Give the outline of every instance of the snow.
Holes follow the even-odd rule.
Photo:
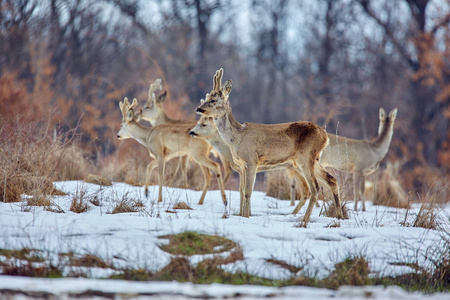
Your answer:
[[[163,203],[156,203],[158,186],[150,187],[149,198],[145,197],[143,188],[120,183],[107,187],[79,181],[55,182],[55,187],[67,193],[67,196],[53,196],[52,201],[63,209],[65,213],[48,212],[41,207],[26,208],[23,203],[0,203],[0,249],[21,249],[25,247],[41,250],[44,256],[57,261],[59,253],[93,254],[107,261],[111,261],[117,267],[142,268],[155,272],[166,266],[172,256],[158,247],[168,241],[158,237],[188,231],[225,236],[239,244],[243,251],[244,260],[225,265],[224,269],[233,272],[242,271],[271,279],[286,279],[294,275],[325,277],[333,270],[335,264],[348,257],[362,256],[368,260],[372,276],[400,275],[414,271],[404,263],[416,263],[428,269],[431,265],[426,256],[442,242],[441,233],[450,229],[450,205],[442,207],[439,212],[439,221],[442,225],[442,230],[431,230],[400,225],[404,223],[411,224],[419,210],[420,204],[414,204],[407,214],[405,209],[387,208],[366,203],[367,212],[349,210],[349,220],[338,220],[319,215],[321,208],[314,208],[308,228],[298,227],[300,218],[303,214],[307,205],[296,216],[289,214],[293,209],[288,201],[283,201],[266,196],[264,192],[254,191],[252,198],[252,216],[248,218],[239,217],[239,192],[227,191],[229,218],[222,218],[224,210],[219,191],[208,191],[203,205],[196,204],[202,192],[198,191],[163,187]],[[299,287],[276,288],[216,285],[199,285],[172,283],[141,283],[92,279],[109,277],[115,270],[96,268],[89,271],[91,279],[41,279],[0,276],[0,289],[14,287],[24,287],[34,290],[50,290],[54,293],[67,293],[74,289],[99,289],[105,291],[123,292],[127,290],[175,294],[197,296],[203,293],[216,297],[242,294],[251,299],[274,293],[284,299],[295,299],[304,294],[306,298],[326,299],[340,297],[347,299],[358,299],[369,293],[376,299],[414,299],[414,295],[395,287],[385,289],[380,287],[342,288],[337,291]],[[87,212],[78,214],[69,210],[73,196],[100,199],[101,206],[90,205],[91,209]],[[123,199],[141,200],[145,206],[136,213],[111,214],[116,204]],[[266,260],[275,259],[303,269],[296,275]],[[185,201],[193,210],[173,210],[175,203]],[[425,295],[434,299],[449,299],[450,294]],[[206,256],[196,255],[189,258],[194,265]],[[353,208],[351,200],[346,206]]]

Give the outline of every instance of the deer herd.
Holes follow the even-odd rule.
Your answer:
[[[153,159],[147,166],[145,185],[146,196],[151,173],[157,166],[158,172],[158,202],[162,202],[162,190],[166,161],[179,156],[179,164],[185,187],[187,187],[187,170],[190,159],[196,162],[200,167],[204,177],[204,187],[198,204],[203,204],[206,193],[210,186],[211,171],[216,175],[226,215],[227,203],[224,184],[235,170],[239,175],[240,208],[239,216],[251,217],[251,198],[257,172],[279,169],[285,169],[292,179],[291,190],[291,205],[295,204],[296,192],[295,183],[301,187],[302,195],[292,214],[297,214],[308,198],[309,204],[302,219],[302,225],[306,227],[317,199],[319,186],[328,187],[333,196],[336,218],[342,219],[344,215],[337,181],[324,167],[328,167],[353,174],[354,194],[354,209],[357,210],[357,203],[360,199],[365,212],[365,177],[376,171],[387,152],[392,138],[397,109],[392,110],[388,115],[380,108],[378,137],[372,140],[357,140],[327,133],[324,129],[310,121],[301,121],[277,124],[240,123],[233,117],[231,104],[229,98],[232,88],[232,81],[228,80],[222,85],[223,68],[215,72],[213,79],[213,89],[201,101],[195,112],[201,115],[199,120],[175,120],[168,117],[163,105],[167,92],[156,95],[162,88],[161,79],[157,79],[150,87],[147,104],[142,108],[137,108],[138,104],[136,98],[130,103],[126,97],[119,105],[122,115],[121,127],[117,135],[119,140],[133,138],[146,148]],[[224,171],[222,175],[221,166],[209,157],[212,152],[219,155]],[[142,119],[150,122],[153,127],[145,127],[138,122]]]

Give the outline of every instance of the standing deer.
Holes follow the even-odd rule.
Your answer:
[[[223,140],[220,136],[216,126],[212,117],[202,115],[194,128],[190,131],[190,135],[194,137],[206,140],[215,150],[219,152],[222,161],[227,161],[229,166],[236,172],[241,173],[241,169],[233,160],[230,148]],[[278,165],[259,165],[256,172],[261,172],[279,169],[287,169],[289,177],[293,178],[293,182],[291,186],[291,202],[294,206],[296,193],[295,182],[296,182],[302,186],[302,195],[297,212],[301,208],[306,201],[309,194],[309,188],[303,176],[294,168],[292,163],[289,162]],[[241,190],[240,186],[239,190]]]
[[[393,109],[387,116],[384,109],[380,107],[379,114],[380,120],[377,139],[371,140],[362,140],[350,139],[340,136],[332,134],[328,134],[330,142],[328,147],[324,148],[320,161],[323,166],[328,166],[338,170],[353,173],[354,193],[355,200],[354,209],[357,210],[357,203],[360,198],[362,201],[362,210],[365,211],[365,198],[364,194],[365,188],[365,177],[377,170],[381,161],[387,153],[392,139],[394,123],[397,113],[397,108]]]
[[[241,168],[240,183],[241,202],[242,200],[240,215],[246,217],[251,216],[250,200],[254,185],[258,166],[265,165],[278,165],[290,162],[305,178],[309,186],[311,194],[310,201],[303,219],[303,225],[306,226],[309,221],[312,210],[317,198],[318,185],[316,176],[320,177],[329,186],[333,193],[336,206],[337,217],[342,218],[343,214],[340,202],[337,181],[318,163],[322,152],[328,143],[328,137],[325,130],[311,122],[301,121],[290,123],[268,125],[252,123],[239,123],[233,116],[229,100],[232,84],[231,80],[227,80],[223,87],[221,83],[224,69],[220,69],[215,73],[213,81],[213,89],[206,100],[195,110],[201,114],[213,117],[219,133],[221,137],[230,148],[233,160]]]
[[[165,163],[169,159],[183,155],[187,155],[200,165],[202,171],[205,179],[205,183],[199,204],[203,204],[204,198],[209,187],[211,179],[211,175],[210,170],[216,174],[217,180],[220,188],[222,199],[226,210],[227,202],[224,190],[220,166],[215,162],[208,158],[211,147],[206,141],[192,138],[189,133],[191,125],[179,124],[164,124],[153,127],[145,127],[139,124],[141,113],[135,113],[134,109],[138,104],[135,98],[130,106],[127,97],[124,101],[119,103],[120,108],[122,115],[122,121],[120,130],[117,135],[119,140],[133,138],[148,149],[150,156],[155,159],[147,165],[147,170],[145,188],[145,192],[147,195],[149,176],[152,170],[158,166],[159,189],[158,202],[162,202],[162,188],[164,176]]]
[[[167,91],[157,96],[155,92],[162,89],[162,81],[159,77],[150,85],[147,102],[144,107],[142,111],[141,119],[150,122],[152,126],[156,126],[162,124],[188,124],[193,125],[197,122],[194,120],[176,120],[168,117],[163,106],[163,103],[167,95]],[[187,171],[189,166],[189,160],[188,156],[180,156],[178,165],[180,168],[184,185],[185,188],[189,188],[187,175]]]
[[[171,118],[167,116],[163,103],[165,100],[167,95],[167,91],[157,96],[156,96],[155,92],[162,89],[162,81],[159,77],[154,83],[150,85],[147,102],[142,110],[142,114],[141,118],[149,122],[154,126],[165,124],[188,124],[194,126],[198,122],[195,120],[176,120]],[[184,156],[180,157],[181,173],[182,171],[183,181],[188,189],[187,178],[187,171],[189,163],[188,157]],[[224,167],[224,175],[223,182],[226,183],[231,175],[231,168],[226,160],[221,160]]]

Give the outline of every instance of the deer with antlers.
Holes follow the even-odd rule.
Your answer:
[[[190,135],[194,137],[206,140],[215,150],[219,152],[222,161],[226,160],[231,168],[238,173],[242,172],[240,168],[233,160],[231,151],[229,146],[224,142],[219,133],[212,117],[202,115],[194,128],[191,128]],[[296,213],[303,205],[306,201],[309,195],[309,188],[303,176],[293,167],[292,163],[288,162],[280,165],[259,165],[256,172],[262,172],[280,169],[287,169],[288,175],[293,181],[291,185],[291,205],[295,204],[296,191],[295,184],[296,183],[302,186],[301,190],[302,194],[300,201],[294,212]],[[205,102],[202,98],[201,103]],[[241,190],[240,186],[239,190]]]
[[[154,126],[165,124],[186,124],[194,126],[198,122],[195,120],[178,120],[170,118],[167,114],[163,105],[167,95],[167,91],[164,91],[161,95],[156,96],[156,92],[162,89],[162,79],[158,77],[150,86],[148,95],[148,99],[142,110],[142,114],[141,118],[149,122]],[[180,163],[183,180],[188,189],[187,178],[187,171],[189,163],[189,160],[187,156],[181,156],[180,159]],[[221,158],[221,161],[224,168],[224,176],[223,180],[224,184],[229,180],[231,173],[231,168],[229,162]]]
[[[223,72],[223,68],[215,73],[213,81],[213,89],[209,94],[207,99],[195,110],[199,113],[213,118],[221,137],[231,150],[233,160],[241,170],[240,184],[241,202],[242,200],[240,215],[246,217],[251,216],[250,200],[254,185],[258,166],[265,165],[279,165],[285,163],[291,163],[305,178],[309,186],[311,195],[308,207],[303,218],[303,225],[306,226],[309,221],[313,207],[317,199],[318,189],[317,177],[327,184],[333,193],[338,218],[342,218],[343,214],[340,202],[338,186],[336,180],[318,163],[322,152],[328,143],[328,137],[324,129],[311,122],[303,121],[288,123],[267,125],[254,123],[239,123],[233,116],[229,96],[232,86],[231,80],[227,80],[223,87],[221,83]]]
[[[223,202],[226,210],[227,202],[225,193],[219,164],[209,159],[209,155],[211,147],[207,142],[199,139],[194,139],[188,134],[192,126],[187,124],[164,124],[152,127],[145,127],[139,124],[139,122],[142,112],[135,113],[134,109],[139,104],[135,98],[131,105],[126,97],[124,101],[119,103],[120,108],[122,115],[122,121],[120,130],[117,135],[119,140],[133,138],[148,149],[150,156],[155,159],[147,165],[147,170],[145,188],[146,195],[147,195],[149,176],[151,172],[154,168],[158,167],[159,190],[158,197],[158,202],[162,202],[162,188],[164,176],[165,163],[169,159],[183,155],[187,155],[200,165],[205,181],[202,194],[198,204],[203,204],[206,193],[210,185],[211,177],[210,169],[216,174]]]

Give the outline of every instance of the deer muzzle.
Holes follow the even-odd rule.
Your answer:
[[[199,107],[196,109],[197,114],[198,113],[204,113],[205,111],[205,110]]]
[[[190,136],[194,137],[198,135],[193,131],[191,131],[189,132]]]

